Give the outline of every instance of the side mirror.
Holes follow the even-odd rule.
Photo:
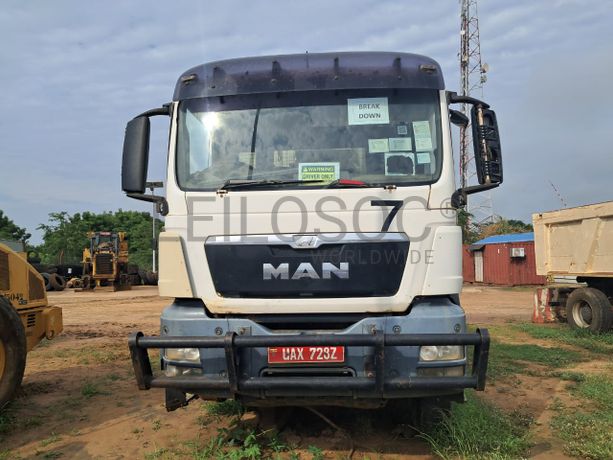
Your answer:
[[[479,184],[499,184],[503,182],[503,172],[500,140],[496,116],[495,112],[481,105],[474,105],[471,110],[471,120],[474,149],[474,154],[477,176]]]
[[[149,118],[145,116],[138,116],[129,122],[126,127],[123,149],[122,168],[122,190],[127,193],[144,193],[145,191],[149,154],[150,122]]]
[[[162,107],[150,110],[139,115],[130,121],[126,127],[123,149],[122,168],[122,190],[131,198],[155,203],[160,214],[167,215],[168,211],[168,204],[163,196],[145,195],[149,154],[150,130],[150,117],[161,115],[170,116],[170,105],[167,104]]]

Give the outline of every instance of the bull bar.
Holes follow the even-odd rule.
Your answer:
[[[252,336],[238,335],[234,332],[228,332],[225,336],[213,337],[189,336],[146,336],[140,331],[129,336],[129,348],[138,388],[143,391],[152,388],[170,388],[192,393],[206,392],[227,393],[228,398],[236,394],[257,396],[263,390],[270,396],[286,394],[287,390],[297,390],[304,394],[326,391],[351,390],[370,397],[402,397],[416,390],[446,390],[472,388],[482,392],[485,388],[490,339],[487,329],[477,329],[475,333],[439,334],[386,334],[379,330],[373,331],[372,335],[350,334]],[[374,377],[339,377],[303,376],[281,377],[239,377],[237,355],[237,349],[291,346],[365,346],[374,348]],[[474,346],[471,374],[461,376],[431,377],[427,376],[395,377],[385,378],[385,348],[399,346],[424,346],[428,345],[441,346],[445,345]],[[211,348],[224,349],[227,368],[226,376],[219,378],[198,375],[169,377],[165,376],[154,377],[148,355],[148,348]]]

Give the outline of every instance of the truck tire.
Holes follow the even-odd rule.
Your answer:
[[[42,278],[43,277],[45,285],[45,290],[47,291],[51,291],[53,290],[53,286],[51,282],[51,277],[54,275],[49,275],[51,274],[44,272],[46,273],[41,273]]]
[[[407,398],[392,400],[388,403],[388,409],[391,410],[391,417],[394,423],[401,425],[408,425],[427,432],[442,422],[451,409],[451,401],[458,400],[445,396],[439,397]]]
[[[53,290],[58,291],[62,291],[65,289],[66,285],[66,280],[62,276],[55,273],[53,274],[50,274],[50,282],[53,287]]]
[[[606,332],[610,329],[613,322],[613,308],[606,295],[598,289],[588,287],[575,289],[569,296],[566,303],[566,315],[568,323],[572,329],[588,329],[592,332],[597,334]]]
[[[0,412],[13,396],[20,385],[23,377],[26,359],[26,339],[24,327],[19,316],[9,301],[5,298],[0,296]]]

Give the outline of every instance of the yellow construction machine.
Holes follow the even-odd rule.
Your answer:
[[[112,232],[105,231],[101,232],[88,232],[89,246],[83,250],[83,271],[82,284],[84,289],[90,289],[108,286],[113,288],[113,290],[123,290],[131,288],[130,277],[128,273],[128,242],[125,232]]]
[[[11,247],[7,244],[0,243],[0,410],[6,405],[20,385],[23,377],[26,360],[26,354],[44,338],[54,339],[63,329],[61,308],[48,305],[43,277],[28,263],[23,248]]]

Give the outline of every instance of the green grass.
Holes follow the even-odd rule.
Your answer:
[[[540,325],[529,323],[512,325],[513,329],[526,333],[531,336],[538,339],[547,339],[555,342],[583,348],[594,353],[605,354],[609,354],[613,353],[613,333],[610,332],[605,334],[595,335],[586,330],[575,330],[566,325],[552,324],[554,325]]]
[[[533,344],[511,344],[493,341],[491,345],[488,367],[488,376],[494,380],[499,378],[527,372],[526,363],[532,363],[552,368],[562,368],[585,360],[585,357],[580,353],[576,351],[558,348],[548,348]]]
[[[565,442],[565,448],[570,455],[596,460],[608,460],[613,458],[613,411],[613,377],[603,374],[587,375],[571,389],[572,393],[584,401],[579,410],[575,408],[564,408],[561,404],[556,407],[558,414],[552,419],[552,427],[557,435]]]
[[[472,393],[467,393],[468,399],[466,403],[454,405],[450,414],[444,418],[443,422],[436,427],[429,433],[420,434],[431,446],[433,452],[445,459],[457,458],[472,459],[515,459],[524,457],[530,445],[528,434],[529,422],[522,418],[509,416],[481,400]]]
[[[98,385],[92,382],[86,382],[81,389],[81,395],[87,398],[90,398],[96,395],[103,394],[103,392],[99,389]]]
[[[45,447],[62,439],[61,438],[61,437],[55,433],[52,433],[51,436],[41,441],[40,445],[43,447]]]
[[[205,406],[205,409],[208,415],[216,417],[220,417],[225,416],[233,417],[242,416],[244,409],[240,402],[233,400],[228,399],[224,401],[215,403],[211,403]]]

